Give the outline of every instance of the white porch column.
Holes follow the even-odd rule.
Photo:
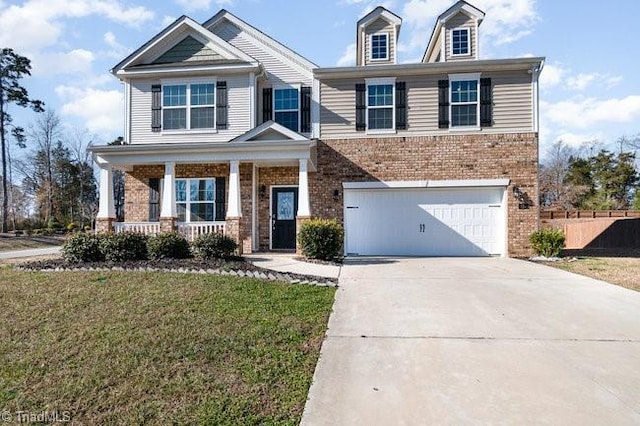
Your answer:
[[[241,203],[240,194],[240,185],[239,160],[232,160],[230,164],[229,187],[227,209],[226,218],[232,217],[231,218],[241,217],[242,213],[240,207]]]
[[[165,164],[164,183],[162,195],[162,200],[160,216],[162,218],[172,218],[177,217],[177,211],[175,199],[175,162],[166,162]]]
[[[299,161],[298,202],[298,207],[297,216],[302,217],[309,217],[310,215],[309,190],[308,192],[308,159],[300,159]]]
[[[113,187],[112,170],[110,165],[106,164],[100,166],[100,174],[99,197],[99,210],[97,214],[97,219],[106,219],[110,218],[112,219],[116,217],[114,205],[114,198]]]

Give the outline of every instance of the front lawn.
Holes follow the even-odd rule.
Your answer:
[[[148,272],[18,272],[5,267],[0,272],[0,408],[13,412],[69,411],[72,422],[80,424],[298,424],[319,352],[335,292],[334,288],[296,285],[227,276]]]
[[[557,262],[547,262],[548,265],[572,272],[587,276],[614,284],[640,292],[640,257],[591,257],[579,256],[575,258],[565,258]]]
[[[64,239],[60,237],[40,237],[18,236],[4,234],[0,236],[0,252],[19,250],[29,249],[50,247],[62,245],[64,241]]]

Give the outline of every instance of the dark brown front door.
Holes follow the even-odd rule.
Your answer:
[[[298,206],[298,188],[294,187],[277,187],[272,189],[272,249],[296,249],[296,214]]]

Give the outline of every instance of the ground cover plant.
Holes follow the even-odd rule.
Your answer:
[[[334,288],[296,285],[230,276],[142,272],[24,272],[4,267],[0,274],[0,373],[0,408],[10,411],[68,411],[76,424],[298,424],[303,408],[334,296]]]

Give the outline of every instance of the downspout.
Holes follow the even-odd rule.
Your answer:
[[[532,129],[536,135],[537,140],[536,148],[537,166],[536,170],[537,198],[536,202],[538,206],[537,223],[537,229],[540,229],[541,222],[540,219],[540,178],[539,174],[540,154],[539,125],[539,76],[544,66],[544,60],[542,60],[539,65],[533,67],[531,71],[532,77],[532,107],[533,118]]]

